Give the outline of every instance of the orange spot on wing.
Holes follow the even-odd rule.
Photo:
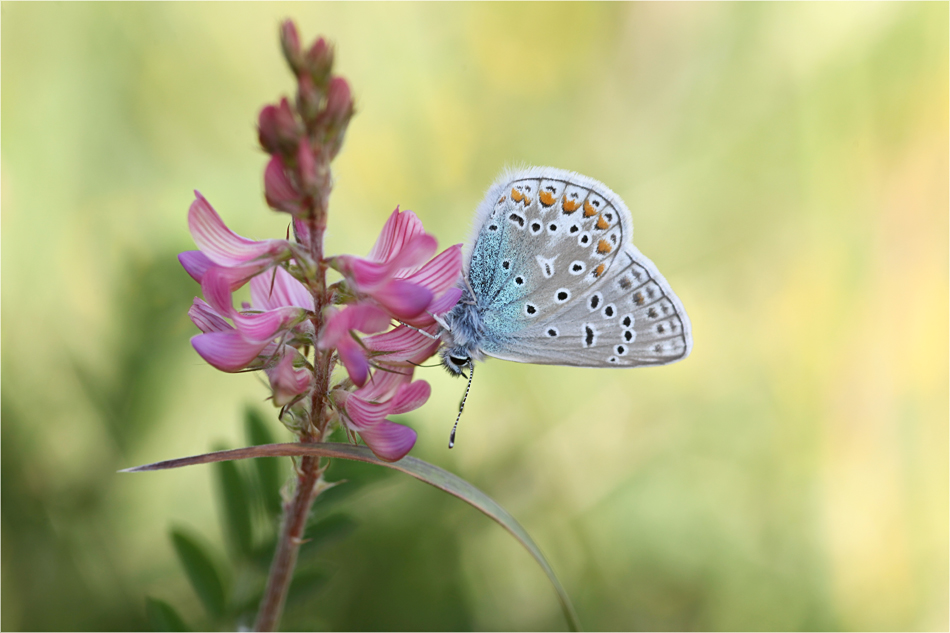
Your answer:
[[[592,217],[598,213],[596,209],[592,206],[589,200],[584,202],[584,217]]]
[[[602,230],[609,228],[609,224],[603,216],[601,215],[598,219],[596,223],[596,228]]]
[[[565,214],[570,214],[577,210],[580,206],[580,203],[575,200],[570,200],[565,196],[562,203],[562,208]]]
[[[539,199],[541,203],[545,206],[549,207],[553,205],[555,201],[554,195],[550,192],[546,191],[542,191],[539,195]]]
[[[606,265],[602,263],[597,266],[593,272],[594,276],[596,277],[600,277],[606,269]]]
[[[518,202],[522,202],[524,199],[524,195],[513,187],[510,195],[513,201]]]
[[[597,249],[598,254],[609,254],[612,250],[612,246],[607,240],[602,239],[598,241]]]
[[[505,201],[506,197],[506,196],[503,195],[499,198],[498,203],[501,203]]]

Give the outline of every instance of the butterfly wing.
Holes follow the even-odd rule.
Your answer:
[[[632,224],[628,209],[615,194],[599,182],[572,172],[548,168],[534,168],[508,175],[493,185],[479,213],[476,238],[466,275],[477,303],[484,307],[482,351],[490,356],[521,362],[597,367],[664,364],[684,358],[691,351],[692,341],[689,321],[677,297],[652,263],[631,244]]]

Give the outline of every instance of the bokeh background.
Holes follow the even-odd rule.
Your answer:
[[[175,261],[176,253],[193,247],[184,222],[194,188],[202,191],[237,232],[258,238],[284,235],[287,218],[267,210],[262,197],[263,155],[253,130],[259,108],[293,89],[276,43],[279,20],[294,17],[307,41],[321,33],[337,43],[338,68],[353,84],[359,109],[335,168],[328,251],[365,253],[394,206],[413,209],[445,246],[466,239],[473,208],[502,166],[524,163],[575,169],[613,187],[633,211],[636,244],[662,269],[692,317],[696,349],[687,361],[667,367],[624,371],[543,367],[490,361],[479,370],[453,452],[444,446],[463,386],[437,369],[420,370],[435,392],[426,406],[405,420],[420,432],[414,455],[462,475],[496,498],[523,523],[552,561],[588,630],[749,629],[948,629],[948,4],[855,4],[54,4],[2,3],[2,629],[143,629],[146,596],[172,603],[190,627],[210,626],[171,546],[169,529],[187,529],[225,560],[229,550],[211,468],[133,475],[116,475],[117,468],[246,443],[241,420],[250,405],[285,439],[256,376],[222,374],[201,362],[188,343],[195,330],[184,314],[197,288]],[[561,629],[565,625],[544,574],[506,533],[469,507],[412,479],[379,475],[339,504],[356,529],[319,553],[330,578],[288,611],[288,629]]]

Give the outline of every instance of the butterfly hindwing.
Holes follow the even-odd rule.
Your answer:
[[[687,356],[691,347],[690,325],[679,301],[652,263],[628,242],[633,234],[629,211],[615,194],[599,182],[571,172],[549,168],[534,168],[505,177],[494,184],[479,213],[476,237],[466,274],[476,301],[484,307],[482,351],[494,357],[522,362],[584,366],[630,366],[668,363]]]

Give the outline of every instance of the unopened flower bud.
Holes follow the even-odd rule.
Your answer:
[[[345,79],[337,76],[332,78],[329,84],[326,107],[320,116],[319,125],[323,128],[330,157],[334,157],[342,144],[343,138],[350,119],[354,112],[354,108],[351,91]]]
[[[304,121],[311,122],[318,116],[324,91],[315,84],[311,76],[307,73],[303,72],[298,77],[297,106],[299,112]]]
[[[304,192],[310,194],[315,194],[318,182],[317,177],[317,168],[316,161],[308,140],[304,137],[299,144],[297,155],[297,166],[299,181]]]
[[[334,58],[334,53],[332,47],[323,38],[319,38],[311,47],[306,55],[306,66],[312,78],[317,85],[324,85],[332,69]]]
[[[283,53],[287,62],[295,74],[299,72],[303,59],[301,53],[298,33],[293,21],[288,19],[281,24],[280,31],[280,40]]]
[[[295,216],[303,215],[305,208],[302,201],[303,197],[287,176],[285,163],[280,155],[274,155],[266,167],[264,177],[265,198],[269,206],[277,210],[290,213]]]
[[[279,153],[290,154],[295,151],[302,130],[295,118],[287,98],[283,98],[278,106],[270,105],[260,111],[258,128],[260,143],[267,152],[273,154]]]

